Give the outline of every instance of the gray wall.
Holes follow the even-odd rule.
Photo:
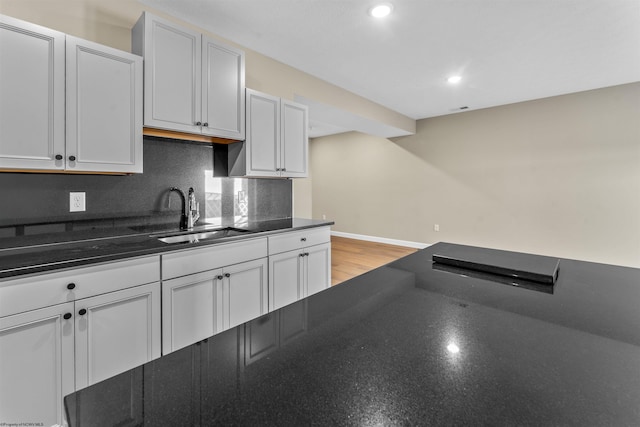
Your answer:
[[[418,121],[417,134],[392,140],[351,133],[316,139],[311,144],[313,179],[313,216],[320,219],[323,214],[335,222],[334,230],[350,233],[427,243],[447,241],[607,263],[640,267],[640,82],[620,86],[422,120]],[[440,224],[440,232],[434,232],[434,224]]]

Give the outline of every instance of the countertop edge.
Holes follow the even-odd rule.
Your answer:
[[[143,249],[114,251],[112,253],[80,258],[71,258],[66,260],[51,262],[44,262],[25,267],[9,268],[0,270],[0,282],[6,281],[25,276],[46,273],[61,270],[87,266],[133,258],[155,255],[161,255],[168,252],[177,252],[240,241],[265,237],[271,235],[334,225],[335,221],[317,220],[308,220],[318,222],[279,229],[253,232],[245,235],[232,236],[186,244],[182,243],[166,244]],[[100,239],[106,241],[126,238],[135,239],[150,239],[149,232],[136,235],[126,236],[117,236]],[[67,245],[76,244],[85,240],[77,240],[58,244],[62,250]],[[14,250],[26,249],[30,247],[18,247]],[[11,249],[5,249],[6,253],[11,253]]]

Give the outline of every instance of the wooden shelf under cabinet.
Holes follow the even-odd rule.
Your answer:
[[[210,136],[186,133],[174,131],[145,127],[143,130],[143,135],[183,140],[216,144],[230,144],[240,142],[236,140],[228,139]]]

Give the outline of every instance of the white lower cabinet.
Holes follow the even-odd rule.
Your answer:
[[[202,340],[230,328],[265,314],[268,309],[267,258],[262,258],[221,268],[163,281],[163,355]]]
[[[268,264],[266,258],[264,258],[224,268],[223,295],[223,329],[231,328],[267,313],[268,309],[268,277],[267,272]]]
[[[171,352],[207,338],[222,330],[222,288],[220,284],[222,275],[222,269],[217,269],[164,281],[162,285],[163,301],[163,314],[162,318],[163,330],[163,355]]]
[[[270,310],[275,310],[328,288],[331,284],[331,247],[328,243],[297,250],[291,251],[270,256],[269,266],[270,300]]]
[[[74,321],[72,315],[75,303],[71,302],[0,318],[0,420],[9,424],[25,422],[42,423],[47,426],[63,423],[63,411],[62,400],[65,395],[74,392]]]
[[[64,424],[63,397],[79,389],[120,373],[160,356],[160,309],[159,256],[142,258],[7,280],[0,281],[0,411],[0,421],[10,423],[41,423],[47,425]]]
[[[275,310],[328,288],[331,286],[331,255],[330,232],[329,226],[292,232],[284,233],[269,237],[269,310]]]
[[[163,354],[167,354],[267,313],[268,309],[268,285],[267,238],[259,238],[170,253],[162,256],[162,296]]]
[[[277,309],[301,299],[303,295],[302,283],[303,269],[302,253],[296,250],[275,255],[269,257],[269,274],[270,292],[269,305],[271,310]]]
[[[128,370],[160,356],[160,283],[146,285],[0,318],[0,413],[4,422],[41,422],[45,425],[63,424],[63,409],[62,400],[65,395]]]
[[[305,297],[309,296],[326,289],[331,286],[331,246],[329,242],[325,244],[313,246],[306,249],[304,260]]]
[[[160,283],[149,284],[76,301],[75,306],[75,387],[79,389],[103,380],[159,357],[161,353],[160,312]]]

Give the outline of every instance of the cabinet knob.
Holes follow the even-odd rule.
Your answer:
[[[286,171],[286,168],[281,168],[281,171]]]
[[[70,283],[67,285],[67,289],[70,290],[76,289],[74,288],[76,287],[75,283]]]
[[[68,159],[71,161],[75,161],[76,160],[76,156],[71,155]]]
[[[197,125],[195,126],[200,126],[203,124],[199,121],[198,120],[195,124]]]
[[[218,275],[217,278],[217,280],[222,280],[223,278],[223,276],[222,275]]]
[[[300,240],[303,242],[306,242],[307,241],[306,237],[302,237]]]
[[[78,314],[82,316],[86,314],[87,312],[87,310],[86,309],[83,309],[79,310]]]
[[[230,273],[225,273],[224,276],[228,278],[230,277]]]
[[[302,254],[299,254],[299,257],[304,257],[304,253],[300,253]]]
[[[72,316],[72,314],[70,313],[65,313],[63,316],[63,317],[65,320],[69,320]]]
[[[55,159],[58,160],[62,160],[63,158],[63,156],[59,154],[57,154],[56,156],[55,154]]]
[[[309,256],[310,255],[307,251],[305,254],[305,256]]]
[[[203,122],[203,127],[208,127],[208,123],[206,121],[204,124]]]

